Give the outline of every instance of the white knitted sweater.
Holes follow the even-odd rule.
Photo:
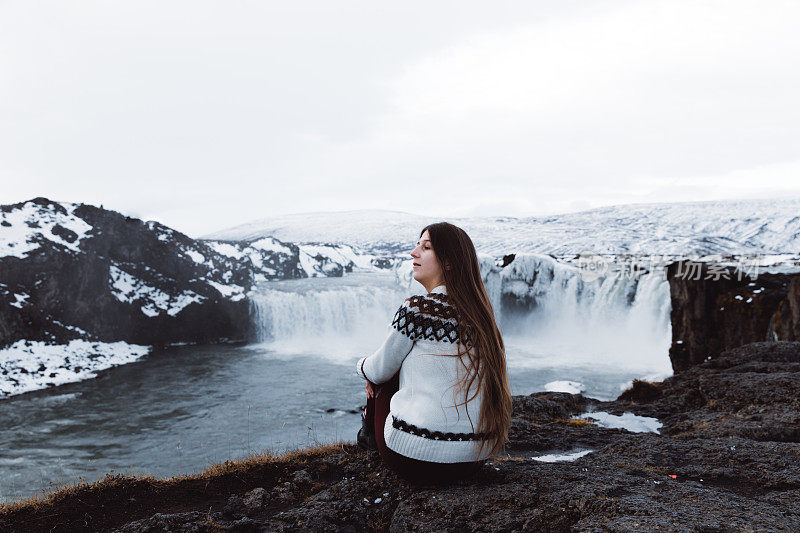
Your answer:
[[[440,356],[457,354],[458,331],[454,308],[449,304],[445,285],[439,285],[426,295],[417,295],[406,299],[396,312],[388,336],[382,346],[370,356],[359,359],[356,370],[359,375],[377,385],[389,381],[399,368],[399,389],[391,398],[390,411],[383,429],[387,447],[404,456],[425,461],[444,463],[476,461],[487,457],[487,448],[478,456],[477,428],[482,396],[481,391],[465,405],[465,400],[476,393],[477,379],[465,398],[463,391],[453,400],[458,378],[464,376],[469,361],[467,357]]]

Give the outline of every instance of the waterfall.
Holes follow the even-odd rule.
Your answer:
[[[507,348],[507,359],[510,367],[523,368],[567,367],[590,367],[609,372],[619,369],[638,371],[652,379],[662,379],[672,373],[668,355],[671,337],[669,285],[662,271],[653,271],[633,276],[626,275],[620,265],[612,263],[607,273],[592,280],[584,279],[579,268],[544,254],[520,253],[504,268],[501,260],[479,253],[481,274]],[[409,264],[401,264],[396,278],[406,285],[414,284]]]
[[[583,279],[579,268],[542,254],[519,254],[505,267],[498,266],[494,257],[479,255],[482,276],[506,344],[509,367],[524,368],[571,367],[596,368],[607,372],[624,369],[662,377],[671,374],[668,351],[671,340],[669,285],[662,273],[650,272],[635,277],[621,275],[612,268],[607,274],[592,280]],[[406,296],[426,292],[413,278],[410,260],[399,264],[393,272],[358,272],[339,278],[320,278],[262,283],[251,298],[259,342],[284,355],[319,354],[338,361],[351,361],[353,357],[368,355],[380,346],[388,333],[394,312]]]
[[[656,271],[627,275],[613,263],[607,274],[592,280],[584,279],[578,267],[558,261],[551,256],[538,254],[519,254],[508,266],[501,268],[486,259],[482,260],[482,274],[504,336],[513,349],[507,350],[510,366],[537,367],[548,365],[557,360],[559,366],[575,366],[592,365],[609,369],[620,367],[639,370],[660,376],[671,374],[668,352],[671,337],[669,285],[662,271]]]
[[[388,332],[395,312],[407,294],[396,282],[393,274],[377,273],[353,274],[340,278],[319,278],[261,283],[250,299],[252,315],[255,322],[258,342],[281,354],[319,354],[335,359],[347,359],[356,354],[367,355],[379,347]]]

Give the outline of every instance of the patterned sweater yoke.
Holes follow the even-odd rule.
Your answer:
[[[456,309],[449,303],[447,295],[440,292],[433,292],[425,296],[419,295],[408,298],[396,312],[391,325],[399,332],[407,336],[412,340],[426,340],[456,344],[459,340],[458,322]],[[468,344],[468,339],[464,339],[465,344]]]
[[[388,335],[382,346],[370,356],[359,358],[356,369],[359,376],[376,384],[385,383],[400,370],[400,388],[390,400],[390,413],[383,429],[387,446],[401,455],[424,461],[448,463],[475,461],[488,457],[485,452],[479,457],[477,444],[486,437],[476,431],[482,395],[473,388],[465,396],[458,386],[459,377],[463,376],[466,358],[457,357],[460,343],[462,351],[473,347],[469,335],[459,331],[458,312],[448,299],[445,285],[439,285],[425,295],[415,295],[408,298],[398,308],[390,325]]]

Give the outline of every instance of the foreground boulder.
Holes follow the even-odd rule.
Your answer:
[[[47,502],[0,509],[0,529],[9,531],[38,530],[191,531],[432,531],[526,531],[800,531],[800,456],[798,392],[800,388],[800,342],[749,344],[714,356],[710,360],[659,383],[636,382],[616,400],[604,402],[568,393],[539,393],[514,398],[513,423],[507,455],[487,465],[472,478],[449,484],[409,484],[384,467],[378,455],[344,443],[281,458],[259,459],[216,465],[203,474],[171,480],[135,479],[119,476],[52,495]]]

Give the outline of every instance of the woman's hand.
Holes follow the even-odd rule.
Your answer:
[[[368,380],[366,382],[366,389],[367,395],[370,399],[371,398],[375,396],[375,391],[373,387],[371,382]]]

